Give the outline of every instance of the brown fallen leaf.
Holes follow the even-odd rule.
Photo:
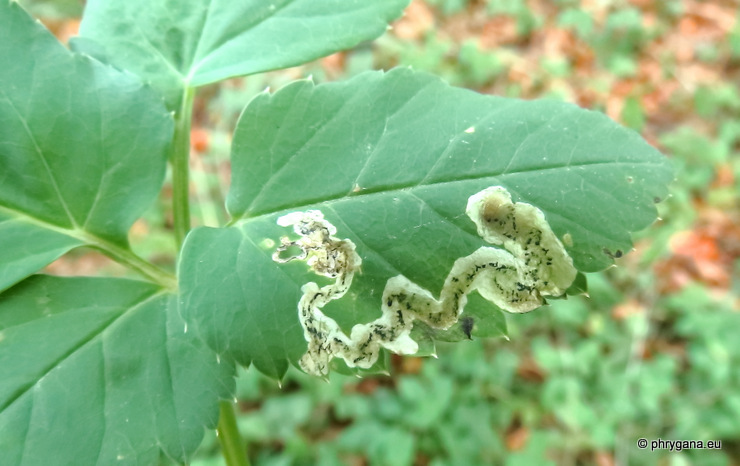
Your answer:
[[[508,430],[505,436],[505,443],[508,451],[519,451],[523,449],[526,445],[529,438],[529,431],[526,427],[521,426]]]

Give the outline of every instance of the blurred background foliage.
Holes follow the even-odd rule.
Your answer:
[[[316,83],[342,79],[365,70],[407,65],[439,75],[455,85],[509,97],[563,99],[604,113],[639,132],[674,161],[679,171],[669,199],[659,205],[661,220],[636,236],[635,250],[602,273],[589,275],[589,297],[555,301],[549,307],[528,314],[506,316],[511,340],[471,341],[439,347],[439,359],[393,358],[393,376],[359,379],[333,374],[330,384],[291,370],[281,386],[252,370],[242,370],[238,379],[239,425],[255,465],[616,465],[740,465],[740,150],[740,5],[737,0],[691,1],[599,0],[413,0],[406,13],[381,39],[297,68],[229,81],[198,91],[192,136],[192,208],[198,223],[217,227],[227,219],[222,206],[229,182],[229,151],[231,132],[242,108],[256,93],[311,74]],[[173,267],[174,249],[169,234],[172,221],[160,212],[171,203],[167,187],[159,202],[132,230],[131,239],[139,253],[166,267]],[[78,0],[27,0],[23,3],[64,42],[76,33],[82,6]],[[103,257],[85,250],[52,264],[46,271],[57,274],[126,273]],[[636,448],[638,438],[678,440],[722,440],[722,450],[649,451]],[[222,465],[214,432],[208,432],[193,466]]]

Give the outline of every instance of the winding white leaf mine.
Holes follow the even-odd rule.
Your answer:
[[[473,289],[505,311],[518,313],[531,311],[544,303],[543,296],[557,296],[563,294],[576,277],[576,271],[569,256],[538,208],[525,203],[513,203],[507,190],[502,187],[490,187],[470,197],[466,212],[476,225],[478,233],[487,242],[504,248],[481,247],[470,255],[456,260],[446,280],[439,299],[435,299],[430,292],[401,275],[389,279],[383,293],[382,316],[370,323],[354,325],[349,337],[340,329],[336,322],[320,310],[330,301],[342,297],[350,287],[354,274],[360,267],[361,259],[355,251],[355,244],[348,239],[341,240],[335,237],[336,229],[319,211],[295,212],[279,218],[278,225],[292,226],[300,238],[294,241],[284,237],[272,258],[279,263],[304,258],[315,273],[336,279],[334,283],[321,287],[311,281],[302,287],[303,295],[298,306],[300,319],[309,348],[300,361],[301,368],[308,373],[321,376],[327,375],[331,358],[342,357],[349,367],[369,368],[376,362],[381,346],[397,354],[415,354],[419,345],[409,337],[415,319],[437,329],[447,329],[456,323],[467,302],[467,296]],[[292,247],[300,248],[300,254],[285,258],[280,255]]]

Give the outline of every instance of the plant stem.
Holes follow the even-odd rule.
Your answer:
[[[236,422],[235,407],[233,403],[229,401],[220,401],[220,415],[217,430],[219,440],[227,466],[249,466],[249,461],[246,454],[246,446],[239,434]]]
[[[173,291],[177,290],[177,281],[174,275],[160,268],[135,254],[131,249],[76,227],[72,228],[66,228],[46,222],[23,213],[0,206],[0,213],[13,216],[23,221],[42,228],[51,231],[79,240],[82,244],[73,246],[85,246],[96,250],[115,261],[135,271],[166,289]]]
[[[85,232],[81,232],[76,235],[89,246],[98,250],[115,261],[130,268],[165,288],[173,291],[177,289],[177,281],[174,276],[135,254],[134,252],[129,249],[110,242]]]
[[[193,101],[195,92],[194,88],[185,87],[179,111],[175,114],[175,129],[170,159],[172,165],[173,181],[173,214],[174,230],[177,249],[179,251],[185,237],[190,229],[189,184],[189,171],[190,137]]]

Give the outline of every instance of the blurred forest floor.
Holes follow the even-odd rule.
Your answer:
[[[199,90],[192,134],[193,209],[199,223],[214,226],[224,223],[223,200],[228,189],[230,135],[240,111],[255,93],[310,75],[318,82],[342,79],[368,69],[407,65],[442,76],[452,84],[506,97],[562,99],[604,113],[635,130],[674,161],[678,173],[669,199],[659,205],[661,220],[635,237],[635,250],[605,272],[590,275],[589,298],[555,302],[549,309],[508,318],[510,341],[476,341],[440,348],[440,359],[394,358],[395,376],[359,380],[336,376],[329,385],[291,370],[281,389],[254,371],[245,371],[238,381],[242,432],[250,444],[250,457],[259,465],[339,464],[362,465],[593,464],[740,465],[740,177],[740,3],[736,0],[693,1],[607,0],[413,0],[405,15],[379,40],[293,69],[229,81]],[[166,188],[158,206],[136,224],[130,236],[139,253],[166,266],[173,264],[174,250],[168,236],[171,221],[157,210],[171,202]],[[74,0],[22,2],[64,42],[76,34],[81,6]],[[47,271],[60,274],[123,273],[98,254],[81,253],[54,263]],[[722,440],[722,450],[649,451],[636,448],[638,438],[673,440]],[[194,464],[220,464],[215,436],[209,433]]]

